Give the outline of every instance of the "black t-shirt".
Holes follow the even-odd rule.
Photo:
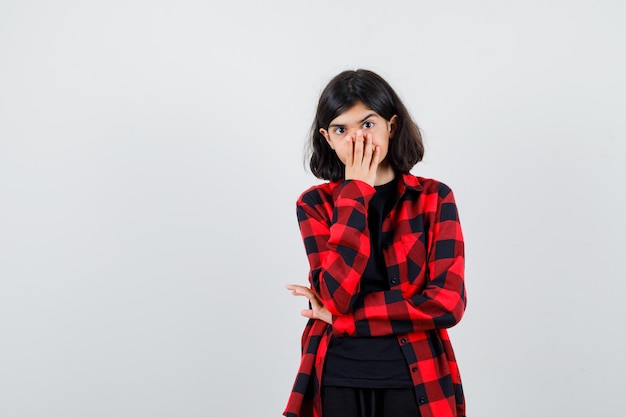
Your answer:
[[[395,335],[378,337],[332,337],[326,356],[324,372],[322,382],[325,386],[333,386],[367,388],[399,388],[412,387],[412,382],[407,368],[407,364]],[[370,234],[371,248],[371,254],[361,280],[359,298],[366,294],[389,289],[387,272],[382,250],[382,222],[390,212],[397,197],[397,179],[389,183],[375,187],[376,192],[369,204],[368,211],[368,226]]]

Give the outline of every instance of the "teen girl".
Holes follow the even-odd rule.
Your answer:
[[[309,165],[315,177],[329,181],[305,190],[297,202],[297,216],[310,267],[309,286],[286,285],[294,295],[307,297],[311,306],[301,314],[309,319],[302,337],[302,360],[284,415],[288,417],[465,417],[465,404],[458,368],[446,329],[458,323],[465,311],[464,245],[455,202],[451,189],[437,180],[413,176],[409,172],[423,157],[424,149],[419,129],[390,85],[374,72],[364,70],[342,72],[330,81],[321,94],[311,134],[312,153]]]

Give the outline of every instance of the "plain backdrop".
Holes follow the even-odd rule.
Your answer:
[[[466,240],[468,307],[463,321],[450,331],[464,381],[469,416],[623,416],[624,334],[624,274],[626,122],[626,5],[622,0],[570,1],[265,1],[134,0],[92,1],[1,0],[0,5],[0,417],[201,417],[280,416],[297,371],[305,302],[283,289],[286,283],[306,283],[308,267],[296,220],[294,203],[301,192],[318,181],[307,170],[302,155],[319,94],[331,77],[345,69],[367,68],[378,72],[396,89],[423,131],[427,155],[412,173],[441,180],[454,189]]]

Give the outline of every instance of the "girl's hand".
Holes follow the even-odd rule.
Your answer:
[[[355,137],[349,137],[345,140],[349,140],[353,141],[351,153],[349,150],[346,160],[345,175],[345,180],[352,179],[361,180],[374,187],[376,178],[376,174],[379,163],[380,153],[380,148],[373,145],[372,137],[369,133],[364,136],[362,130],[357,130]]]
[[[310,319],[314,319],[321,320],[331,325],[332,325],[332,315],[323,305],[315,293],[308,288],[300,285],[293,284],[289,284],[285,287],[291,291],[293,296],[304,296],[310,301],[312,309],[306,309],[301,311],[301,315]]]

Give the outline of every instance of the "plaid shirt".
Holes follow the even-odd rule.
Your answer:
[[[302,335],[302,360],[284,415],[288,417],[321,417],[320,387],[325,355],[331,337],[395,335],[407,362],[422,417],[465,417],[465,404],[458,367],[446,329],[458,323],[464,313],[466,302],[464,279],[464,243],[452,189],[437,181],[404,174],[398,184],[398,201],[382,225],[383,253],[388,273],[390,289],[359,297],[359,283],[370,255],[370,240],[367,225],[367,206],[376,190],[364,182],[353,180],[324,183],[310,188],[301,195],[297,203],[297,216],[310,267],[309,279],[312,288],[333,316],[332,327],[321,320],[309,320]]]

